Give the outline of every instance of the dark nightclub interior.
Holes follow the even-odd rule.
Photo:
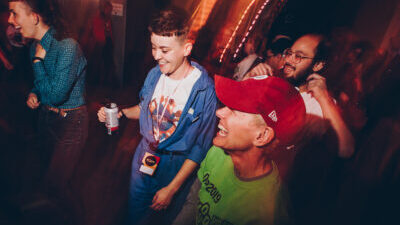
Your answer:
[[[44,150],[37,136],[39,127],[39,110],[32,110],[27,105],[27,99],[34,85],[35,76],[30,55],[30,40],[22,36],[9,20],[10,13],[8,0],[0,0],[0,129],[0,224],[9,225],[53,224],[62,225],[114,225],[127,224],[129,183],[133,156],[142,136],[138,120],[120,119],[119,131],[108,136],[106,127],[98,119],[98,110],[107,103],[114,102],[121,108],[135,106],[142,100],[138,97],[148,73],[158,63],[153,58],[148,27],[153,14],[174,5],[185,10],[190,17],[191,24],[188,37],[193,44],[190,59],[205,67],[212,79],[216,73],[232,79],[237,71],[237,66],[251,54],[257,55],[263,61],[270,57],[268,49],[276,37],[283,36],[292,42],[306,34],[322,34],[329,38],[330,50],[322,75],[328,89],[352,138],[353,150],[349,153],[338,153],[340,142],[330,129],[304,144],[295,157],[291,154],[281,173],[290,193],[290,207],[289,214],[293,219],[292,224],[310,225],[335,224],[355,225],[368,224],[399,224],[400,180],[400,68],[400,0],[394,0],[146,0],[58,0],[60,9],[87,59],[85,91],[85,98],[88,115],[88,137],[62,197],[50,197],[43,189],[42,178],[46,172],[49,153]],[[298,53],[285,51],[288,57],[298,58]],[[147,224],[160,224],[156,217]],[[282,156],[277,163],[286,159]],[[251,43],[252,51],[247,50]]]

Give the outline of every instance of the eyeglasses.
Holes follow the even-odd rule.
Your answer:
[[[296,64],[301,62],[304,59],[313,59],[315,58],[309,57],[308,57],[301,55],[302,54],[298,52],[294,52],[290,49],[285,49],[283,53],[283,57],[289,57],[294,56],[293,59]]]

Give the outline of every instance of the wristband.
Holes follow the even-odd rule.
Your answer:
[[[126,119],[127,119],[127,118],[125,114],[121,108],[121,119],[124,119],[122,118]]]
[[[32,58],[32,62],[36,61],[34,60],[38,60],[42,62],[45,60],[43,58],[37,57],[36,56]]]

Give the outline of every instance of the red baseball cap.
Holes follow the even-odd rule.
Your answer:
[[[223,104],[232,109],[248,113],[260,114],[268,126],[274,129],[275,134],[282,144],[292,144],[293,139],[302,128],[305,122],[306,112],[304,102],[298,90],[288,82],[281,78],[264,75],[250,78],[243,81],[235,81],[215,74],[215,88],[217,96]]]

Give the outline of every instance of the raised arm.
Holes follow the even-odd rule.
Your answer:
[[[325,119],[329,120],[331,124],[337,135],[339,142],[339,150],[338,155],[343,158],[348,158],[352,156],[354,152],[354,138],[343,119],[337,106],[333,100],[330,96],[326,86],[325,78],[319,75],[314,73],[307,78],[307,87],[308,91],[312,93],[313,97],[318,101],[320,105]]]

